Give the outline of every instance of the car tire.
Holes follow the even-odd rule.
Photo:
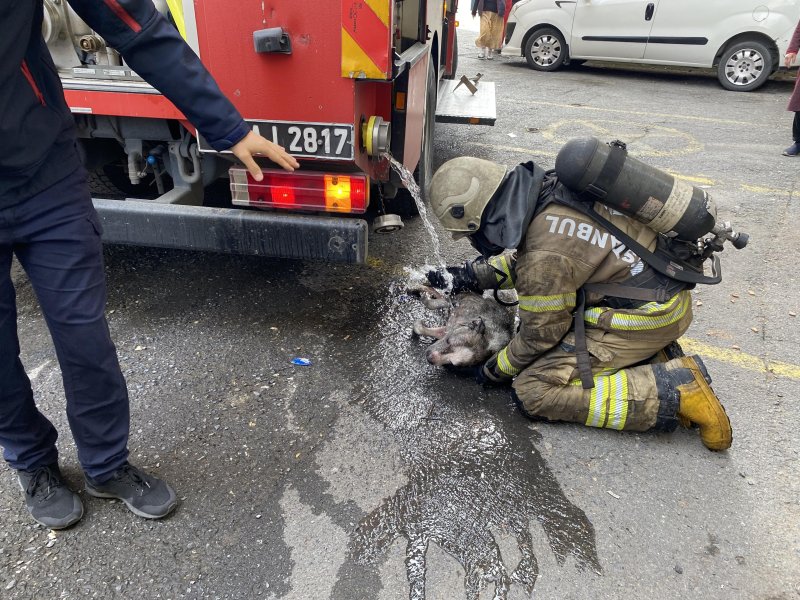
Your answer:
[[[744,40],[731,45],[724,50],[717,66],[717,76],[721,85],[728,90],[745,92],[754,90],[762,86],[766,82],[773,70],[773,57],[771,52],[763,43],[753,40]]]
[[[532,69],[540,71],[555,71],[563,65],[568,55],[568,51],[564,38],[560,32],[553,28],[543,28],[534,32],[527,40],[523,52],[528,64]]]

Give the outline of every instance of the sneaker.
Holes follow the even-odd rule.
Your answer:
[[[80,498],[65,485],[57,463],[52,464],[26,471],[20,469],[17,473],[20,486],[25,494],[26,506],[33,519],[38,523],[51,529],[61,529],[69,527],[77,522],[82,518],[84,510]]]
[[[99,482],[86,475],[86,492],[97,498],[119,499],[136,515],[144,518],[157,519],[165,517],[175,509],[178,503],[174,490],[165,482],[127,463],[112,474],[108,481]]]
[[[782,152],[783,156],[787,156],[792,157],[800,155],[800,142],[796,142]]]
[[[481,48],[479,51],[477,58],[482,59],[486,59],[487,57],[486,51],[487,52],[486,48]]]
[[[493,53],[494,53],[493,49],[488,49],[488,50],[486,58],[488,60],[493,60]]]

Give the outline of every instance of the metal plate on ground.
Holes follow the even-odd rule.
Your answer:
[[[463,84],[459,86],[459,79],[441,81],[439,85],[436,118],[436,122],[477,124],[482,125],[494,125],[496,120],[496,110],[495,87],[494,82],[478,81],[477,90],[473,95],[468,87]]]

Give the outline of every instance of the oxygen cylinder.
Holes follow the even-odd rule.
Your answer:
[[[593,137],[571,139],[558,153],[555,164],[556,175],[565,186],[575,192],[589,194],[599,202],[645,224],[657,232],[686,241],[695,241],[714,229],[716,221],[716,207],[710,196],[704,191],[627,155],[624,144],[616,141],[606,145]]]

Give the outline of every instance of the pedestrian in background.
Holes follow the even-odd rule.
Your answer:
[[[171,485],[128,463],[129,401],[127,388],[105,317],[106,291],[100,220],[93,206],[79,152],[75,123],[65,100],[59,76],[42,35],[43,0],[0,0],[0,223],[0,441],[6,462],[15,470],[32,518],[46,527],[61,529],[76,523],[83,515],[83,501],[67,486],[58,467],[57,429],[37,408],[30,382],[20,358],[15,291],[10,274],[13,255],[26,271],[52,337],[63,377],[67,417],[84,475],[86,493],[96,497],[121,499],[135,515],[154,519],[164,517],[177,506],[177,497]],[[115,48],[137,72],[177,106],[217,151],[230,149],[258,181],[263,176],[252,155],[262,154],[289,171],[300,165],[282,149],[253,132],[173,26],[157,12],[151,0],[70,0],[71,7]]]
[[[788,105],[787,110],[794,112],[793,129],[793,144],[782,152],[784,156],[796,156],[800,155],[800,79],[797,79],[795,86]],[[800,45],[800,23],[798,23],[786,52],[784,59],[784,63],[787,68],[792,66],[797,56]]]
[[[471,8],[473,17],[480,14],[480,33],[475,43],[479,50],[478,58],[485,59],[493,59],[493,54],[496,49],[500,48],[502,41],[503,30],[504,24],[503,17],[505,13],[505,0],[472,0]]]

